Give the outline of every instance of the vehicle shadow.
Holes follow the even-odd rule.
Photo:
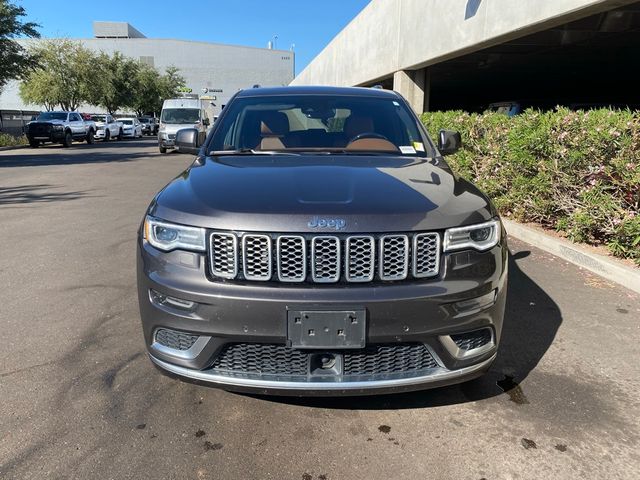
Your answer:
[[[504,325],[498,355],[489,372],[480,378],[458,385],[414,392],[387,395],[356,397],[278,397],[254,395],[267,401],[319,408],[365,410],[404,409],[433,407],[457,404],[487,399],[518,388],[517,384],[526,378],[537,365],[551,345],[562,322],[562,315],[558,306],[545,291],[519,268],[517,261],[529,255],[530,251],[521,251],[509,255],[509,278],[507,302]]]
[[[63,151],[54,151],[43,153],[22,153],[18,155],[4,155],[0,156],[0,168],[27,167],[58,165],[90,164],[95,163],[130,162],[154,156],[160,156],[160,152],[147,150],[134,152],[124,150],[121,152],[113,149],[111,144],[108,148],[99,148],[99,145],[88,145],[81,149],[83,150],[67,149]],[[171,156],[184,157],[190,155],[177,153],[170,153]],[[123,145],[129,147],[134,146],[132,142],[127,145]],[[149,146],[141,144],[144,148]]]

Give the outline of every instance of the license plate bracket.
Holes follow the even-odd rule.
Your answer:
[[[287,310],[287,345],[293,348],[310,349],[322,349],[326,350],[339,349],[364,348],[366,344],[366,309],[333,310],[301,309],[301,310]]]

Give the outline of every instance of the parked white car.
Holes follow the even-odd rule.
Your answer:
[[[129,138],[142,138],[142,126],[138,118],[120,118],[119,120],[123,125],[123,136]]]
[[[91,120],[95,121],[96,127],[94,138],[108,141],[112,138],[122,139],[123,127],[122,123],[116,120],[115,118],[108,114],[97,115],[91,115]]]

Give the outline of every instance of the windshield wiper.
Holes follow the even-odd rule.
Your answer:
[[[242,149],[228,150],[220,150],[210,151],[209,155],[221,156],[228,155],[289,155],[287,156],[295,155],[299,155],[296,153],[279,151],[271,150],[257,150],[249,148],[240,148]]]

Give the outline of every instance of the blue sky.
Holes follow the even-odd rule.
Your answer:
[[[336,34],[368,4],[369,0],[206,0],[196,2],[167,0],[142,1],[138,0],[108,0],[101,2],[78,0],[55,1],[51,0],[12,0],[27,10],[28,19],[39,23],[41,35],[47,37],[92,38],[92,20],[127,21],[148,37],[181,39],[264,47],[274,35],[278,36],[277,45],[279,49],[288,49],[295,43],[296,69],[298,73],[317,55]]]

